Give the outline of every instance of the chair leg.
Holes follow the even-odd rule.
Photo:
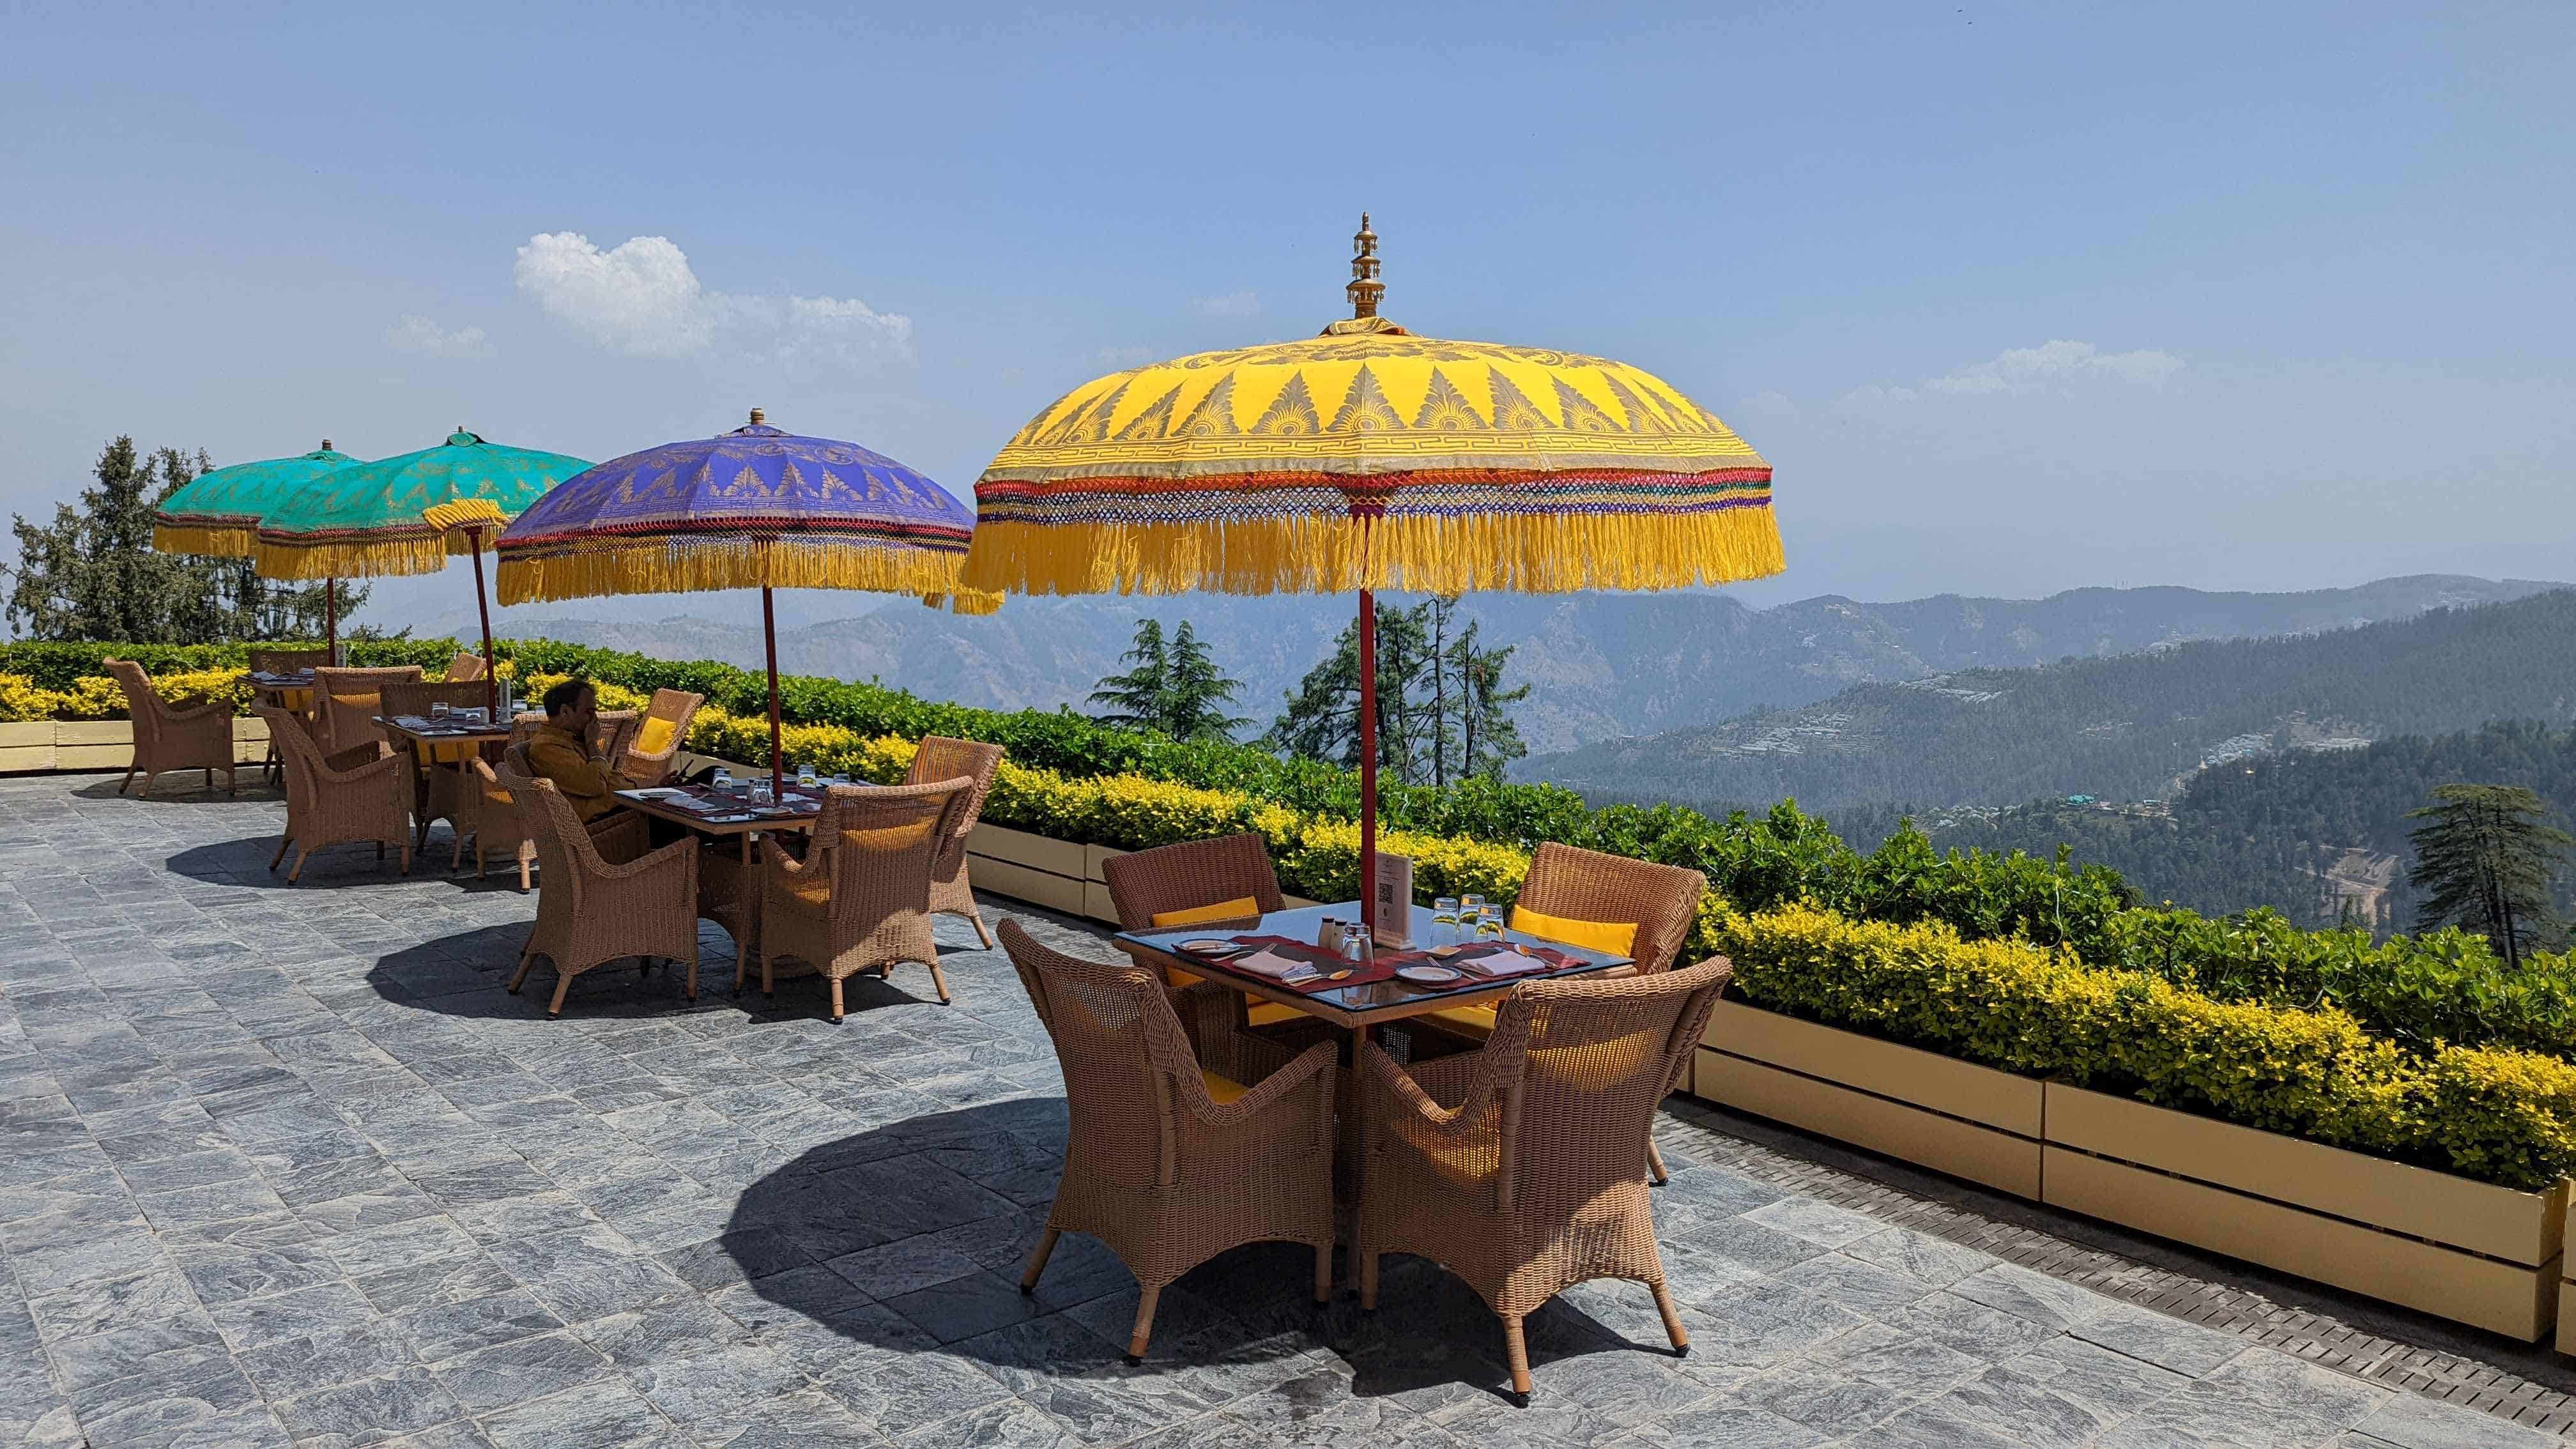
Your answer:
[[[970,910],[967,915],[976,932],[983,948],[989,950],[996,946],[996,940],[978,911]]]
[[[764,997],[772,997],[774,993],[774,979],[771,954],[765,943],[760,949],[761,990]]]
[[[1649,1285],[1652,1291],[1676,1356],[1686,1356],[1689,1350],[1688,1336],[1666,1282],[1658,1281]]]
[[[523,854],[518,860],[518,888],[521,893],[526,893],[531,887],[530,859]]]
[[[839,1024],[843,1021],[845,1012],[844,1001],[844,978],[837,976],[829,977],[830,999],[830,1021],[834,1024]]]
[[[412,854],[411,847],[406,843],[400,846],[399,857],[398,874],[407,876]]]
[[[386,845],[382,840],[375,842],[375,850],[380,863],[386,859]]]
[[[291,885],[298,883],[301,871],[310,853],[309,848],[299,849],[295,860],[287,875],[287,883]]]
[[[1650,1139],[1647,1144],[1647,1162],[1653,1182],[1658,1186],[1669,1184],[1670,1176],[1657,1147]]]
[[[1159,1286],[1145,1286],[1142,1291],[1139,1306],[1131,1333],[1127,1356],[1131,1364],[1141,1363],[1149,1342],[1152,1324],[1159,1298]]]
[[[1049,1226],[1044,1232],[1024,1270],[1019,1289],[1023,1296],[1031,1295],[1061,1236],[1061,1230]]]
[[[1517,1395],[1520,1407],[1527,1408],[1532,1390],[1532,1384],[1522,1322],[1518,1316],[1501,1316],[1508,1368],[1510,1372],[1513,1392]]]
[[[211,790],[212,778],[212,769],[210,767],[203,769],[203,781],[202,788]]]
[[[281,843],[268,869],[271,874],[275,874],[287,851],[293,843],[292,835],[281,836]]]
[[[1364,1312],[1376,1311],[1379,1286],[1379,1254],[1372,1249],[1355,1248],[1354,1252],[1358,1260],[1355,1269],[1361,1306]]]
[[[1332,1290],[1332,1243],[1328,1241],[1316,1245],[1315,1252],[1314,1297],[1316,1302],[1321,1304],[1330,1302]]]
[[[685,1000],[693,1004],[697,998],[698,959],[693,949],[686,961],[686,973]]]
[[[935,960],[928,964],[940,1002],[944,1005],[953,1004],[952,997],[941,967]]]
[[[518,994],[531,968],[534,957],[534,932],[523,947],[516,972],[507,986],[507,991],[512,994]]]
[[[137,770],[130,768],[127,774],[120,782],[118,793],[122,796],[131,786]],[[147,794],[148,792],[148,780],[147,782]]]
[[[549,1005],[548,1014],[550,1018],[560,1016],[572,977],[558,966],[558,982]]]

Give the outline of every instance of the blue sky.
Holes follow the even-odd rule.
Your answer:
[[[2566,167],[2576,139],[2576,7],[2217,6],[1547,7],[1070,8],[438,7],[10,7],[0,26],[0,509],[37,509],[74,488],[105,437],[205,447],[223,462],[301,451],[325,435],[362,457],[426,447],[460,422],[494,439],[600,458],[733,425],[755,403],[795,430],[862,440],[965,492],[1002,438],[1086,376],[1161,355],[1309,333],[1341,313],[1349,232],[1365,206],[1383,237],[1388,314],[1416,331],[1596,351],[1658,371],[1724,417],[1773,460],[1791,572],[1745,597],[2037,594],[2087,583],[2302,589],[2420,570],[2576,578],[2576,193]]]

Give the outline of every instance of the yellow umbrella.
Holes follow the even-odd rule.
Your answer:
[[[1186,357],[1101,377],[1061,397],[1012,438],[977,483],[978,520],[960,583],[965,588],[1022,593],[1359,592],[1363,918],[1375,926],[1376,710],[1373,591],[1388,588],[1434,592],[1681,588],[1768,576],[1785,567],[1770,503],[1771,467],[1718,419],[1650,372],[1583,353],[1417,337],[1376,314],[1382,292],[1375,236],[1364,213],[1347,290],[1354,316],[1309,339]]]

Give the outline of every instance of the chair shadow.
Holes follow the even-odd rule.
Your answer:
[[[165,869],[200,882],[258,889],[308,891],[373,882],[441,881],[473,895],[517,890],[515,870],[475,877],[469,859],[462,869],[450,869],[448,858],[452,848],[448,836],[434,830],[427,848],[412,853],[408,874],[400,870],[400,854],[389,846],[381,860],[367,843],[334,844],[312,851],[299,882],[286,879],[295,857],[291,849],[270,869],[283,837],[284,817],[279,815],[277,833],[187,847],[164,859]]]
[[[162,771],[151,784],[149,797],[140,794],[146,784],[138,775],[132,784],[120,790],[119,783],[127,778],[122,771],[104,773],[68,792],[75,798],[95,801],[121,799],[149,804],[194,804],[283,803],[283,790],[265,781],[256,765],[245,765],[238,774],[238,791],[228,794],[220,780],[209,786],[195,769]]]
[[[1019,1276],[1042,1233],[1062,1162],[1066,1104],[1060,1096],[1015,1099],[892,1120],[809,1150],[744,1187],[719,1246],[755,1295],[781,1316],[762,1331],[810,1339],[816,1327],[882,1354],[949,1354],[1000,1369],[1006,1384],[1041,1379],[1113,1386],[1131,1379],[1210,1396],[1211,1405],[1266,1391],[1302,1398],[1416,1396],[1439,1402],[1486,1397],[1509,1402],[1501,1330],[1488,1307],[1460,1280],[1428,1260],[1390,1254],[1381,1261],[1380,1312],[1363,1314],[1349,1288],[1348,1253],[1336,1252],[1336,1294],[1323,1306],[1312,1301],[1312,1249],[1288,1242],[1245,1244],[1195,1268],[1161,1293],[1145,1363],[1129,1366],[1123,1351],[1140,1296],[1130,1270],[1098,1240],[1065,1233],[1031,1295],[1018,1293]],[[1531,1318],[1529,1346],[1534,1365],[1610,1350],[1665,1350],[1633,1340],[1561,1298]],[[1298,1363],[1320,1347],[1339,1357],[1348,1373]],[[935,1360],[912,1359],[885,1372],[935,1371]]]
[[[548,961],[539,957],[518,994],[506,990],[532,926],[522,919],[479,927],[386,953],[368,971],[366,981],[384,1000],[452,1016],[488,1020],[543,1019],[557,979]],[[660,961],[648,968],[626,963],[602,965],[575,977],[563,1013],[589,1020],[648,1020],[712,1010],[742,1009],[725,996],[734,968],[721,931],[702,925],[698,1001],[692,1005],[685,996],[686,967]]]

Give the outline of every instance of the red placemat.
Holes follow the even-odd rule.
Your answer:
[[[1514,946],[1508,943],[1485,942],[1467,945],[1441,959],[1443,963],[1457,966],[1482,979],[1492,981],[1543,979],[1551,972],[1521,972],[1497,975],[1481,970],[1479,963],[1484,957],[1512,951]],[[1553,972],[1583,964],[1582,959],[1545,946],[1522,944],[1519,949],[1549,965]]]
[[[1324,975],[1303,982],[1288,982],[1247,971],[1238,974],[1310,994],[1337,988],[1364,985],[1393,979],[1397,961],[1386,955],[1367,963],[1353,963],[1308,941],[1274,935],[1239,935],[1225,938],[1236,945],[1271,948],[1279,954],[1315,965]],[[1337,981],[1325,978],[1348,967],[1352,974]],[[1207,962],[1222,967],[1224,962]]]

